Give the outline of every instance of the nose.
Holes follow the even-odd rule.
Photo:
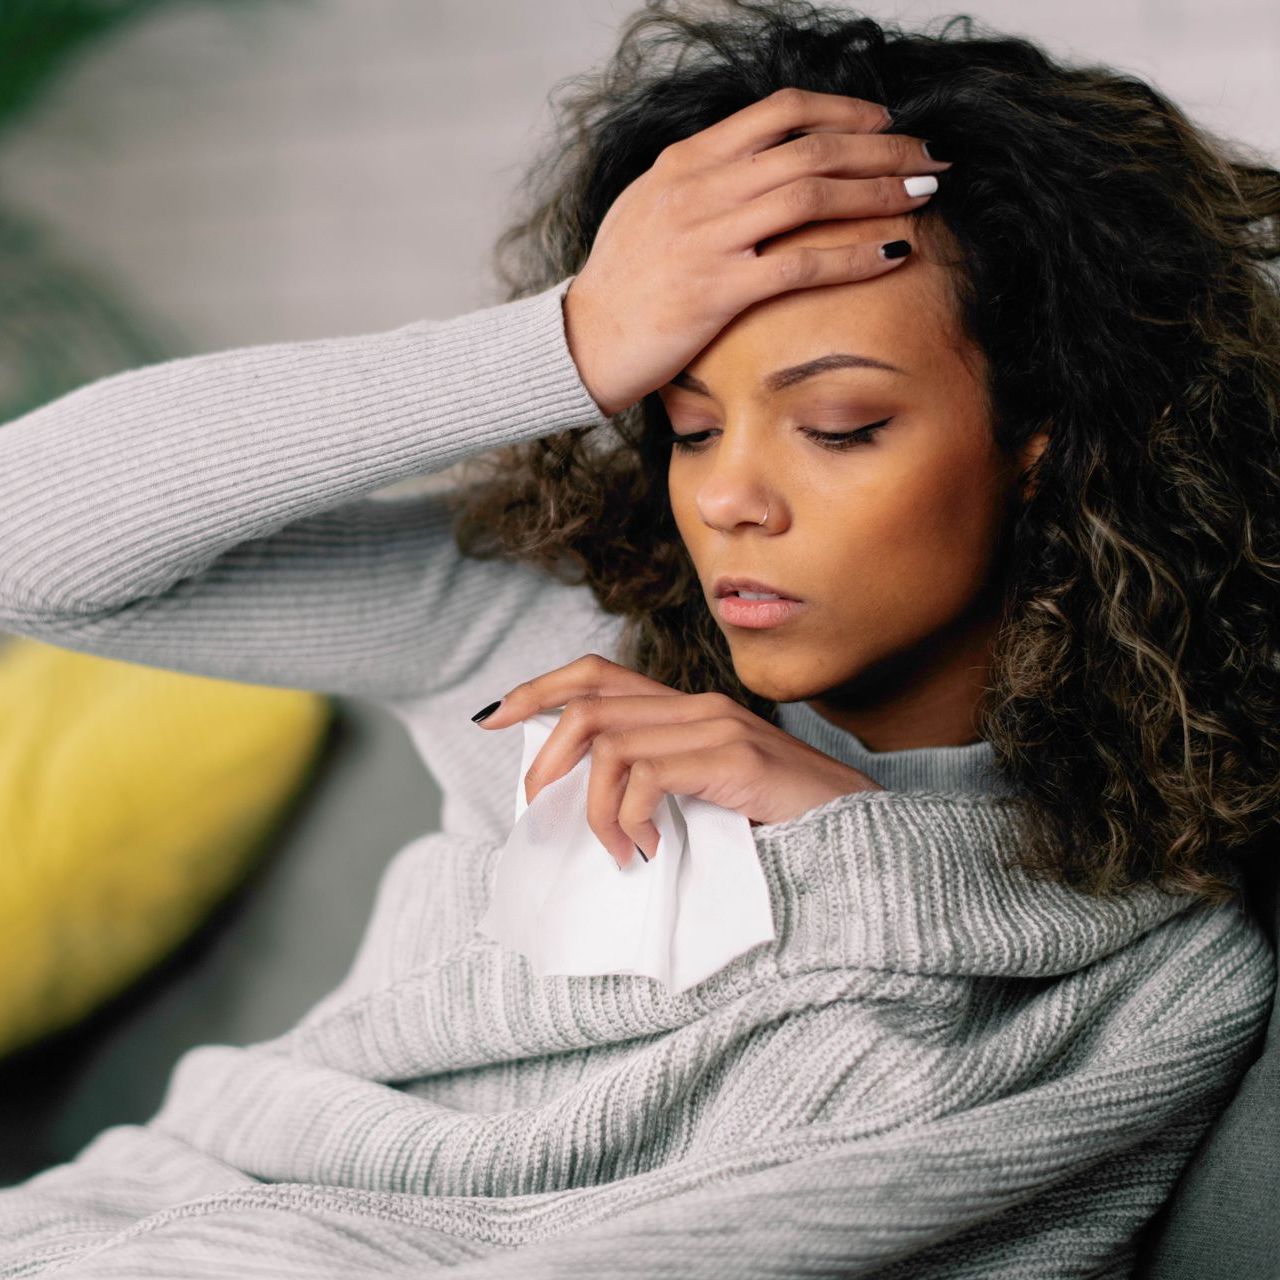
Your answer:
[[[739,424],[737,431],[727,423],[711,454],[703,458],[694,497],[699,516],[708,527],[724,532],[744,527],[776,528],[785,505],[771,480],[771,469],[779,460],[771,455],[765,437],[765,426],[753,434],[748,425]]]
[[[777,504],[767,496],[752,496],[760,491],[758,487],[754,490],[726,490],[713,493],[699,492],[696,501],[700,516],[707,525],[721,531],[727,531],[744,525],[764,528],[768,526],[770,513]]]

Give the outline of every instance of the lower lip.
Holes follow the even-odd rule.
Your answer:
[[[804,609],[804,602],[789,599],[763,600],[744,599],[737,596],[717,597],[717,609],[721,619],[733,625],[749,628],[767,628],[777,626],[790,620]]]

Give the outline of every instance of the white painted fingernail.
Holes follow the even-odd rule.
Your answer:
[[[935,193],[938,188],[938,181],[936,177],[931,175],[923,175],[904,179],[904,187],[908,196],[917,197]]]

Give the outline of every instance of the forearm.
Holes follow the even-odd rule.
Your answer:
[[[560,299],[567,281],[541,295],[445,321],[420,322],[372,335],[242,348],[167,362],[100,379],[0,428],[0,627],[80,651],[217,677],[359,695],[418,693],[458,674],[541,588],[526,567],[464,559],[452,539],[449,512],[436,492],[386,501],[369,495],[403,478],[439,471],[474,453],[569,428],[604,423],[578,375],[566,345]]]
[[[225,549],[416,474],[439,471],[472,454],[563,428],[602,421],[564,347],[558,288],[535,297],[443,321],[417,322],[382,333],[240,348],[170,361],[99,379],[0,428],[0,621],[116,608],[156,593],[212,563]]]

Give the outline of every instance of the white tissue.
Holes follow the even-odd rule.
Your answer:
[[[653,977],[675,995],[712,975],[746,950],[775,938],[768,889],[747,817],[690,795],[664,796],[653,816],[661,838],[657,856],[646,864],[637,853],[622,870],[588,825],[586,808],[591,759],[589,752],[566,774],[541,790],[530,805],[525,802],[523,777],[558,721],[558,713],[539,713],[524,719],[524,752],[516,787],[514,828],[496,863],[489,905],[478,931],[525,956],[537,976],[623,973]]]

